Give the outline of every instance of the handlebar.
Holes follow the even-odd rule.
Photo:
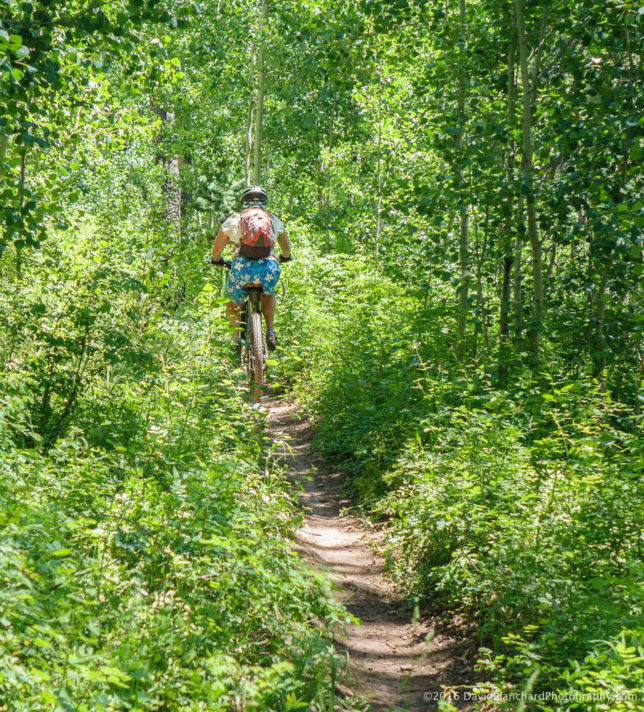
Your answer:
[[[227,261],[220,258],[218,261],[213,260],[212,255],[211,255],[210,259],[210,263],[214,266],[222,266],[229,270],[230,270],[231,266],[231,261]]]
[[[231,269],[231,261],[224,260],[220,258],[218,261],[214,261],[211,254],[210,259],[210,263],[214,266],[222,266],[229,270]],[[280,264],[287,262],[293,261],[293,256],[285,257],[279,254],[278,260]]]

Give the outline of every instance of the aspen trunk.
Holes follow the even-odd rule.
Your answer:
[[[265,80],[264,61],[265,57],[264,44],[266,40],[265,35],[268,13],[267,0],[262,0],[261,7],[259,40],[257,44],[256,63],[257,74],[256,80],[255,117],[254,136],[252,182],[257,185],[260,181],[261,173],[261,150],[264,94],[265,90]]]
[[[156,160],[165,166],[165,178],[163,186],[166,219],[170,231],[175,239],[181,240],[182,236],[181,222],[182,214],[182,206],[184,202],[180,180],[180,169],[184,158],[175,154],[168,157],[160,151],[157,155]],[[161,120],[163,129],[175,122],[175,113],[155,105],[151,108]],[[162,145],[165,140],[162,133],[155,138],[155,143]]]
[[[533,293],[533,312],[529,332],[529,348],[535,360],[539,358],[540,336],[542,326],[544,305],[542,252],[536,217],[532,136],[532,99],[535,90],[530,81],[528,66],[528,49],[525,29],[523,0],[514,0],[514,5],[520,62],[522,93],[522,145],[521,184],[520,189],[525,196],[528,237],[531,249]]]
[[[181,213],[182,199],[180,183],[180,174],[181,158],[177,155],[172,155],[167,162],[167,175],[164,190],[166,197],[166,212],[169,223],[176,238],[180,240],[181,234]]]
[[[245,131],[245,185],[249,187],[251,180],[251,172],[253,149],[253,121],[254,99],[252,97],[249,101]]]
[[[594,317],[595,327],[592,337],[593,347],[592,357],[593,361],[593,376],[598,379],[602,380],[606,364],[606,356],[605,351],[606,347],[604,331],[605,315],[607,296],[606,294],[609,276],[609,268],[606,264],[601,271],[601,276],[595,299]]]
[[[523,329],[523,318],[522,314],[523,306],[523,289],[522,258],[524,237],[525,233],[523,200],[520,195],[517,200],[516,213],[516,229],[515,254],[513,265],[513,322],[514,342],[517,347],[521,344]]]
[[[466,333],[469,296],[469,257],[468,240],[469,234],[468,211],[462,166],[464,156],[465,132],[465,78],[464,69],[461,65],[461,75],[459,80],[458,103],[458,112],[460,121],[456,162],[456,172],[459,189],[460,213],[459,246],[459,266],[460,272],[459,301],[457,331],[457,357],[460,361],[464,358],[466,347]],[[465,40],[465,23],[466,13],[465,0],[459,0],[459,4],[461,31],[461,40],[464,46]]]
[[[377,160],[376,191],[377,199],[375,219],[375,257],[378,258],[379,254],[380,235],[381,231],[382,187],[382,136],[383,122],[381,113],[378,125]]]
[[[24,206],[25,183],[26,177],[26,161],[27,149],[23,148],[21,152],[19,187],[19,205],[21,212]],[[23,262],[22,257],[22,247],[16,245],[16,281],[20,282],[22,278],[22,266]]]
[[[479,228],[481,220],[477,218],[476,211],[472,215],[473,232],[475,249],[473,253],[475,260],[476,293],[477,297],[476,312],[476,319],[474,333],[474,340],[472,353],[475,358],[479,352],[479,340],[482,335],[485,349],[487,349],[488,343],[488,328],[484,297],[483,280],[483,265],[485,264],[487,249],[488,207],[486,206],[482,232],[483,234],[481,239]]]
[[[503,267],[500,300],[499,333],[499,370],[502,376],[506,376],[510,325],[510,298],[512,271],[515,260],[513,249],[512,197],[508,201],[508,213],[504,227],[503,250]],[[514,17],[512,12],[511,29],[511,38],[508,53],[507,82],[507,94],[508,100],[507,115],[509,134],[509,141],[506,177],[508,188],[515,183],[514,167],[516,158],[516,144],[513,133],[516,118],[515,104],[516,94],[515,87],[516,35]]]

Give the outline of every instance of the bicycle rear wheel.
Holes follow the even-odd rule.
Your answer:
[[[249,374],[251,382],[254,386],[254,393],[257,398],[261,395],[261,387],[264,383],[265,355],[264,343],[263,338],[261,313],[253,311],[251,315],[250,344],[250,353]]]

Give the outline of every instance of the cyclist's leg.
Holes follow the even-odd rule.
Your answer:
[[[265,316],[266,328],[266,341],[268,349],[272,351],[276,348],[277,341],[274,329],[274,320],[276,305],[275,290],[279,280],[281,271],[278,262],[273,259],[263,260],[261,280],[264,292],[262,296],[262,310]]]
[[[238,341],[240,336],[240,319],[241,305],[245,297],[245,291],[243,287],[246,280],[243,271],[243,266],[240,262],[239,258],[234,258],[227,280],[227,291],[230,297],[230,300],[227,305],[226,311],[230,326],[236,330],[234,334],[234,342]]]
[[[263,294],[262,295],[262,310],[265,320],[267,329],[274,329],[274,318],[276,306],[276,298],[273,294]]]
[[[226,304],[226,314],[231,328],[235,329],[236,336],[239,332],[240,322],[240,305],[231,301]]]
[[[262,260],[260,279],[263,287],[262,304],[262,309],[265,316],[266,324],[267,329],[273,329],[276,305],[275,290],[279,281],[281,270],[278,262],[274,259]]]

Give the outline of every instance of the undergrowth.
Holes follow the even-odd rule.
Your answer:
[[[289,539],[299,519],[283,472],[272,463],[260,416],[246,402],[244,389],[234,370],[216,282],[209,271],[194,269],[178,293],[157,254],[143,251],[134,233],[124,234],[122,249],[101,250],[103,232],[95,225],[79,223],[70,234],[45,250],[40,265],[30,265],[37,277],[19,287],[3,282],[0,315],[5,333],[0,412],[0,518],[3,536],[0,551],[0,709],[13,712],[151,710],[329,710],[334,703],[334,669],[340,664],[333,651],[330,628],[344,625],[348,614],[331,599],[328,579],[309,570],[292,551]],[[201,264],[195,250],[185,258]]]
[[[642,529],[641,420],[633,408],[614,400],[606,387],[588,377],[567,378],[564,367],[553,360],[535,376],[518,362],[504,383],[492,358],[484,354],[469,367],[461,367],[454,359],[447,341],[455,323],[439,292],[425,298],[391,281],[361,259],[316,258],[308,255],[309,264],[291,277],[291,284],[308,284],[314,306],[305,312],[292,300],[291,328],[298,338],[298,355],[282,366],[302,402],[312,411],[316,421],[315,447],[320,454],[342,467],[363,511],[383,522],[388,531],[385,553],[390,575],[410,597],[466,613],[476,624],[481,642],[479,665],[486,683],[477,692],[493,696],[484,703],[516,709],[521,700],[507,694],[524,690],[529,678],[532,695],[525,710],[608,710],[622,712],[640,710],[642,682],[641,533]]]

